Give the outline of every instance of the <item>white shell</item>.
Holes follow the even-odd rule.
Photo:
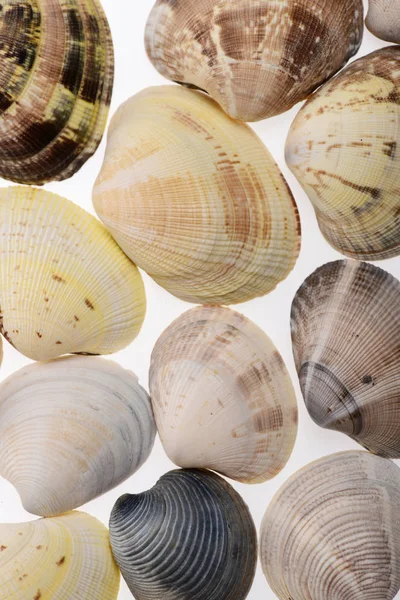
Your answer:
[[[369,8],[366,20],[366,26],[374,35],[381,39],[389,42],[400,43],[400,0],[369,0]]]

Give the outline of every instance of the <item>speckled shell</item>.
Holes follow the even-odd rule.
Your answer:
[[[119,588],[120,576],[112,555],[107,530],[98,520],[82,512],[73,512],[59,517],[16,524],[0,524],[0,597],[5,600],[116,600]]]
[[[163,86],[144,90],[121,106],[111,121],[104,164],[94,187],[93,198],[97,213],[127,255],[169,292],[189,302],[219,304],[237,303],[268,293],[292,270],[298,255],[300,246],[300,224],[296,205],[281,172],[262,142],[249,127],[227,117],[214,101],[205,95],[177,86]]]
[[[74,174],[96,150],[104,131],[112,92],[114,62],[111,36],[107,20],[99,0],[3,0],[0,14],[0,176],[21,183],[43,184],[47,181],[65,179]]]
[[[274,497],[266,512],[261,529],[260,551],[263,570],[270,586],[279,600],[393,600],[400,588],[400,470],[393,462],[364,452],[353,451],[335,454],[315,461],[294,474],[280,489]]]
[[[54,516],[79,507],[115,487],[134,473],[147,460],[153,445],[156,431],[149,398],[134,374],[113,362],[99,358],[75,356],[48,362],[32,364],[14,373],[0,385],[0,474],[16,486],[26,511],[43,516]]]
[[[313,420],[320,426],[345,433],[374,453],[393,458],[400,458],[400,356],[399,352],[400,326],[400,282],[388,273],[370,264],[346,260],[333,262],[325,264],[308,277],[298,291],[292,305],[291,322],[294,357],[306,406]]]
[[[282,357],[269,338],[253,323],[242,315],[227,308],[197,307],[177,318],[159,338],[152,353],[149,384],[154,412],[161,441],[170,459],[179,466],[208,468],[245,483],[258,483],[274,477],[285,465],[292,451],[297,431],[297,402],[291,381]]]
[[[196,86],[208,92],[231,117],[246,121],[255,121],[282,113],[304,99],[316,88],[340,69],[359,49],[363,33],[363,0],[287,0],[283,1],[259,0],[193,0],[157,0],[148,20],[145,37],[147,53],[155,68],[167,78],[177,82]]]
[[[69,353],[109,354],[123,348],[131,342],[139,332],[145,313],[145,299],[143,283],[139,272],[119,248],[100,222],[70,201],[48,192],[34,188],[16,186],[8,188],[0,188],[0,250],[2,257],[2,267],[0,271],[1,332],[20,352],[35,360],[45,360]]]
[[[286,160],[290,168],[301,184],[313,204],[321,231],[331,245],[342,253],[351,257],[369,260],[385,259],[400,254],[400,48],[396,46],[382,49],[356,61],[314,94],[299,113],[291,127],[286,144]]]
[[[237,492],[225,481],[213,473],[197,470],[179,470],[170,472],[163,476],[152,489],[141,494],[122,496],[114,506],[110,521],[110,538],[114,556],[129,587],[136,600],[244,600],[247,596],[253,581],[257,557],[257,541],[255,527],[247,507]]]
[[[379,38],[389,42],[400,43],[400,0],[369,0],[369,8],[366,20],[366,25],[371,32]]]

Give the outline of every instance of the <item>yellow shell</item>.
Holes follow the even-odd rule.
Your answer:
[[[247,125],[230,119],[215,102],[204,94],[176,86],[164,86],[144,90],[121,106],[111,121],[104,164],[94,187],[93,198],[96,211],[126,254],[158,283],[179,298],[196,303],[238,303],[270,292],[293,268],[300,249],[300,222],[295,202],[283,176],[263,143]]]
[[[100,222],[70,201],[43,190],[27,187],[0,188],[0,251],[2,259],[0,275],[1,334],[22,353],[35,360],[45,360],[69,353],[110,354],[128,345],[138,334],[145,315],[145,297],[142,279],[137,269],[122,252]]]
[[[306,97],[323,82],[337,72],[357,51],[361,43],[363,32],[363,0],[200,0],[157,0],[148,20],[145,37],[148,56],[157,70],[171,81],[192,85],[208,92],[231,117],[246,121],[256,121],[284,112]]]
[[[6,0],[1,3],[0,25],[0,176],[21,183],[41,184],[51,180],[61,180],[73,175],[96,150],[104,132],[112,91],[114,66],[113,47],[108,23],[99,0]]]
[[[312,96],[296,117],[288,135],[286,146],[286,159],[290,168],[301,184],[314,206],[321,231],[331,245],[347,256],[369,260],[384,259],[400,254],[400,47],[396,46],[379,50],[354,62],[331,81],[326,84]]]
[[[18,524],[0,524],[0,596],[2,600],[117,600],[120,580],[119,571],[114,561],[109,543],[108,530],[96,519],[82,512],[72,512],[59,517],[42,519]]]

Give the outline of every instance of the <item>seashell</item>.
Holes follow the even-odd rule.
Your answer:
[[[156,431],[149,398],[134,374],[115,363],[98,358],[75,356],[44,363],[34,363],[14,373],[0,385],[0,474],[15,486],[27,511],[41,516],[53,516],[81,506],[118,485],[138,470],[150,455]]]
[[[22,353],[35,360],[47,360],[67,353],[92,354],[108,354],[126,347],[138,334],[145,315],[145,299],[143,283],[139,272],[118,247],[103,226],[96,219],[68,200],[43,190],[17,186],[0,189],[0,251],[3,257],[0,275],[1,303],[0,333]]]
[[[366,20],[367,28],[376,36],[381,39],[389,42],[400,43],[400,0],[369,0],[369,8]]]
[[[400,383],[398,375],[400,364],[399,348],[400,328],[400,316],[398,308],[400,301],[400,282],[388,273],[370,264],[346,260],[325,264],[308,277],[297,292],[292,305],[291,322],[294,357],[306,406],[313,420],[320,426],[345,433],[372,452],[386,457],[400,458]]]
[[[369,260],[385,259],[400,254],[400,187],[399,182],[400,154],[400,47],[386,47],[362,58],[353,63],[314,94],[298,114],[290,130],[286,145],[286,161],[313,204],[321,231],[331,245],[347,256]]]
[[[8,523],[0,525],[0,598],[10,600],[116,600],[119,588],[120,576],[112,555],[107,530],[98,520],[82,512],[74,512],[50,519],[41,519],[30,522],[15,524]]]
[[[177,297],[195,303],[227,304],[241,302],[270,292],[293,268],[300,249],[300,222],[295,201],[278,167],[261,141],[248,126],[229,119],[212,99],[200,93],[176,86],[164,86],[144,90],[121,106],[111,121],[104,164],[94,188],[94,205],[97,213],[127,255],[159,284]]]
[[[149,384],[158,431],[167,455],[176,464],[182,467],[199,467],[211,469],[244,483],[258,483],[274,477],[285,465],[291,454],[297,434],[297,401],[291,381],[282,357],[266,334],[243,315],[223,307],[196,307],[183,314],[170,325],[158,340],[152,353]]]
[[[393,462],[361,451],[350,451],[327,456],[308,465],[290,477],[274,497],[266,512],[261,529],[260,553],[263,571],[273,591],[280,600],[291,598],[298,600],[393,600],[400,588],[400,520],[398,508],[400,499],[400,470]]]
[[[114,67],[113,46],[108,23],[99,0],[3,0],[0,16],[0,176],[21,183],[43,184],[48,181],[65,179],[73,175],[97,149],[105,128],[112,92]]]
[[[257,556],[257,541],[255,527],[248,508],[237,492],[225,481],[214,473],[198,470],[177,470],[164,474],[152,489],[141,494],[123,496],[115,503],[110,520],[110,536],[113,553],[122,574],[136,600],[243,600],[247,597],[254,578]]]
[[[207,91],[231,117],[245,121],[255,121],[283,113],[307,97],[310,93],[344,66],[360,47],[363,34],[363,0],[336,0],[332,3],[321,0],[288,0],[284,2],[267,0],[203,0],[199,11],[198,0],[157,0],[148,20],[145,37],[147,53],[155,68],[168,79]]]

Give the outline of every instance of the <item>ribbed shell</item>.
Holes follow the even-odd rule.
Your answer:
[[[167,78],[177,82],[194,85],[208,92],[231,117],[247,121],[255,121],[284,112],[306,97],[323,82],[339,70],[359,49],[363,33],[363,0],[288,0],[284,1],[254,0],[157,0],[148,20],[145,37],[147,53],[155,68]]]
[[[291,272],[298,255],[300,246],[300,224],[296,205],[281,172],[262,142],[250,128],[227,117],[214,101],[203,94],[175,86],[164,86],[144,90],[121,106],[111,121],[105,160],[93,191],[94,206],[99,216],[127,255],[169,292],[189,302],[220,304],[238,303],[268,293]]]
[[[5,600],[116,600],[119,588],[120,576],[111,552],[107,529],[96,519],[84,513],[74,512],[56,518],[48,519],[41,519],[25,523],[0,525],[0,597]]]
[[[0,271],[0,331],[20,352],[35,360],[45,360],[69,353],[108,354],[124,348],[136,337],[143,321],[145,312],[145,299],[143,283],[139,272],[119,248],[100,222],[70,201],[49,192],[32,188],[16,186],[8,188],[0,188],[0,251],[2,255],[2,267]]]
[[[115,487],[130,476],[147,460],[153,445],[156,431],[149,398],[134,374],[113,362],[91,357],[67,357],[44,363],[32,364],[14,373],[0,385],[0,474],[16,486],[26,511],[43,516],[54,516],[79,507]]]
[[[185,313],[172,323],[158,340],[152,354],[149,383],[154,412],[160,437],[167,454],[174,463],[182,467],[199,467],[213,469],[231,478],[247,483],[258,483],[274,477],[285,465],[292,451],[297,431],[297,402],[291,381],[282,357],[270,339],[253,323],[242,315],[227,308],[197,307]]]
[[[362,452],[342,452],[325,457],[301,469],[282,486],[267,509],[261,528],[261,563],[269,584],[279,600],[393,600],[400,588],[400,470],[393,462]]]
[[[399,346],[400,332],[400,282],[388,273],[372,265],[346,260],[325,264],[308,277],[298,291],[293,301],[291,317],[293,352],[303,394],[307,408],[314,421],[323,427],[345,433],[376,454],[393,458],[400,458],[400,382],[399,378],[400,362]]]
[[[369,8],[366,20],[366,25],[371,32],[379,38],[389,42],[400,43],[400,0],[369,0]]]
[[[2,2],[0,16],[0,176],[21,183],[43,184],[47,181],[65,179],[74,174],[96,150],[104,132],[112,92],[114,62],[112,40],[107,20],[99,0],[6,0]]]
[[[354,62],[312,96],[299,113],[291,127],[286,144],[286,161],[306,192],[314,207],[321,231],[331,245],[342,253],[351,257],[369,260],[385,259],[400,254],[400,193],[399,180],[400,158],[400,46],[381,49]]]
[[[244,600],[247,596],[254,577],[257,555],[256,531],[248,508],[234,489],[220,477],[207,471],[191,470],[171,471],[163,476],[151,490],[137,495],[124,495],[118,500],[113,509],[110,522],[110,534],[112,549],[123,576],[136,600]]]

